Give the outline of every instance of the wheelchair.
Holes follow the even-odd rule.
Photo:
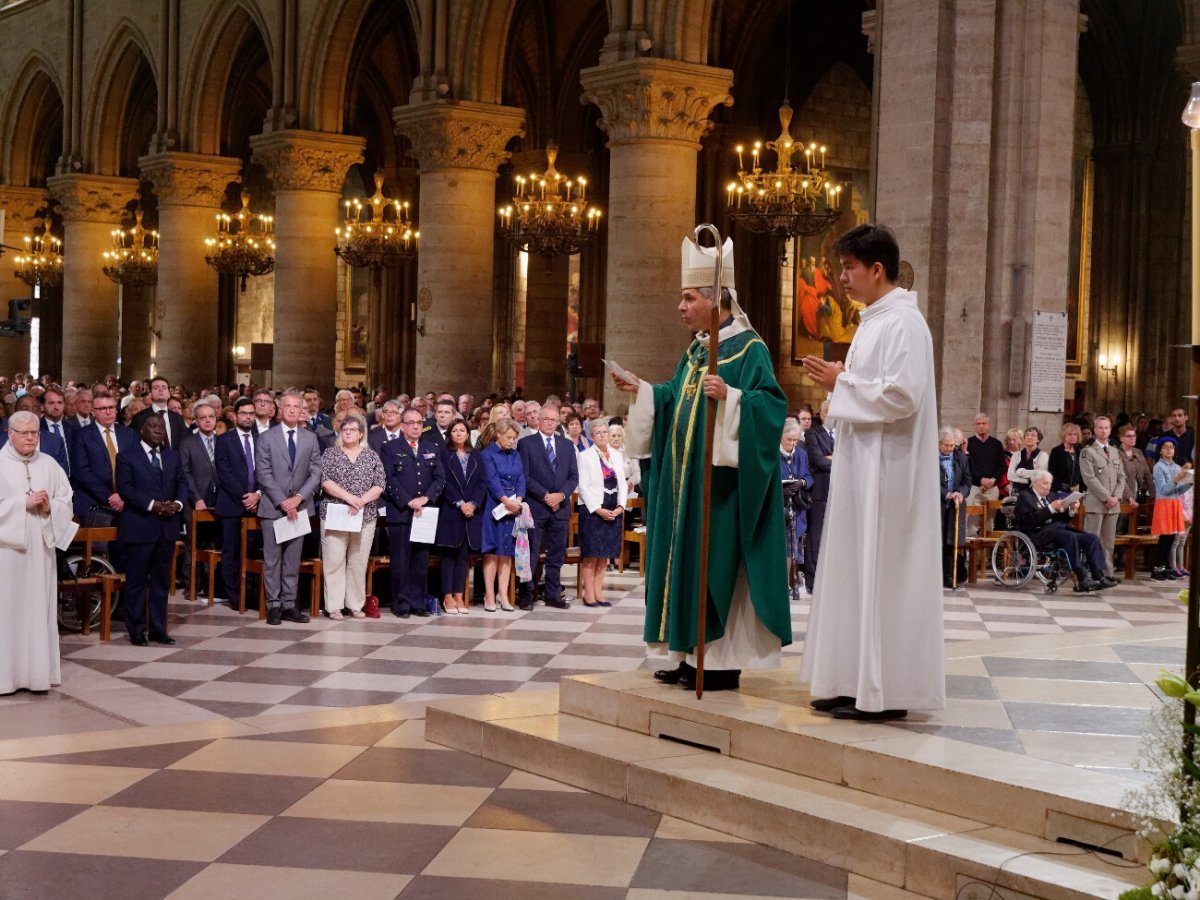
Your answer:
[[[1057,548],[1039,551],[1029,536],[1014,527],[1015,498],[1009,498],[1002,502],[1002,510],[1009,526],[998,538],[992,549],[991,566],[994,580],[1006,589],[1017,590],[1024,588],[1035,576],[1042,584],[1047,594],[1054,594],[1062,582],[1070,582],[1072,575],[1072,567],[1067,551]]]
[[[94,552],[89,563],[85,561],[84,553],[73,548],[69,552],[57,551],[58,583],[57,620],[60,633],[81,633],[86,620],[90,629],[99,627],[102,611],[102,587],[98,584],[78,583],[102,575],[114,575],[117,571],[108,559]]]

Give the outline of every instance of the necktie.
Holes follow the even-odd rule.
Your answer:
[[[152,466],[161,474],[162,470],[161,462],[158,457],[158,449],[154,447],[151,451],[150,458]]]
[[[164,446],[171,447],[169,419],[168,421],[167,411],[161,410],[157,412],[163,422],[164,432]]]
[[[55,437],[61,438],[61,435],[59,429],[60,426],[56,423],[51,423],[51,430]]]
[[[555,462],[556,456],[554,446],[554,442],[552,438],[546,436],[545,440],[547,456],[552,466]]]
[[[215,460],[214,455],[214,450],[213,439],[211,435],[205,437],[205,445],[210,464],[213,464]]]
[[[112,474],[112,481],[114,493],[116,489],[115,484],[115,469],[117,450],[113,440],[112,434],[110,428],[105,428],[104,433]]]
[[[291,464],[294,466],[296,455],[295,434],[294,430],[289,429],[288,434],[288,450]]]
[[[417,452],[417,443],[415,442],[409,441],[410,449],[415,456]]]
[[[243,432],[244,448],[244,452],[247,470],[247,483],[249,492],[255,490],[255,476],[254,457],[249,434]]]
[[[390,442],[397,439],[398,435],[391,433],[387,433],[386,440]]]

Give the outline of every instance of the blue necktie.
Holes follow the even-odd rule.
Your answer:
[[[552,466],[555,462],[556,457],[553,438],[549,437],[545,437],[546,445],[546,450],[549,461]]]
[[[288,435],[288,450],[291,464],[294,466],[296,458],[296,448],[294,434],[295,434],[294,430],[289,430]]]
[[[162,469],[161,463],[158,457],[158,452],[157,448],[151,449],[151,464],[161,475]]]
[[[243,434],[244,444],[244,451],[247,469],[247,483],[249,491],[255,491],[255,479],[254,458],[253,451],[251,447],[250,436],[247,432]]]

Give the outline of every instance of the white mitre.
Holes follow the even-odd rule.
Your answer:
[[[681,248],[681,289],[703,287],[712,288],[714,284],[714,272],[717,248],[700,247],[691,237],[684,237]],[[733,290],[735,285],[734,271],[733,241],[728,237],[722,246],[721,264],[722,262],[721,286]]]

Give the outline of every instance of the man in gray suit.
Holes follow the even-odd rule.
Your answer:
[[[275,521],[285,517],[291,520],[312,515],[313,496],[320,483],[321,464],[318,440],[312,432],[299,426],[305,405],[301,396],[296,390],[287,390],[279,397],[280,425],[260,434],[255,451],[255,476],[262,496],[257,513],[263,521],[264,579],[267,598],[267,624],[278,625],[284,619],[299,623],[308,623],[309,616],[297,608],[295,603],[303,537],[298,537],[279,543],[275,536]]]
[[[210,404],[197,402],[192,409],[197,428],[195,434],[196,440],[184,441],[179,449],[185,478],[187,483],[193,508],[200,510],[210,510],[215,506],[217,489],[214,466],[215,454],[215,428],[217,413]]]
[[[1109,444],[1111,423],[1107,416],[1096,416],[1093,425],[1094,441],[1080,452],[1079,465],[1081,477],[1086,488],[1084,499],[1084,531],[1097,535],[1103,549],[1108,578],[1114,578],[1113,559],[1117,522],[1120,512],[1120,498],[1124,490],[1125,474],[1118,450]]]

